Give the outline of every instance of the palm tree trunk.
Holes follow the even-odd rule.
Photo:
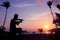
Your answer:
[[[6,7],[6,12],[3,24],[3,28],[5,26],[7,15],[7,9]]]
[[[53,19],[54,21],[55,19],[53,13],[51,8],[50,8]],[[55,24],[56,29],[57,28],[57,24]]]
[[[53,19],[54,21],[54,16],[51,8],[50,8]]]

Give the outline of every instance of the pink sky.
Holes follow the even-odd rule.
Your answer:
[[[50,13],[50,10],[49,7],[47,6],[47,2],[48,0],[30,0],[29,1],[27,0],[26,2],[25,0],[14,0],[13,2],[12,0],[9,0],[12,4],[8,11],[7,21],[5,26],[7,30],[9,30],[9,26],[11,25],[9,23],[10,23],[10,21],[13,17],[15,13],[19,14],[19,18],[23,18],[24,19],[24,22],[22,24],[18,25],[17,27],[21,28],[20,27],[26,30],[29,30],[29,31],[36,31],[37,29],[41,29],[42,28],[43,30],[48,30],[53,28],[55,28],[53,23],[52,23],[52,17]],[[0,19],[0,25],[2,25],[3,24],[4,16],[5,15],[5,9],[2,7],[0,8],[0,12],[2,12],[0,13],[0,17],[1,19]],[[55,5],[52,5],[52,9],[54,14],[55,12],[59,12],[59,10],[55,7]],[[48,25],[48,29],[45,28],[46,25]],[[56,3],[56,0],[55,1],[53,0],[54,1],[54,4]],[[2,2],[2,0],[0,2]],[[2,11],[2,10],[4,10]],[[4,12],[3,12],[4,11]],[[3,15],[4,14],[4,15]]]

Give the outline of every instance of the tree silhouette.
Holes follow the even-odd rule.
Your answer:
[[[60,11],[60,4],[57,4],[56,6]]]
[[[55,13],[56,17],[56,20],[52,21],[55,23],[56,27],[59,26],[60,26],[60,14],[59,13]],[[60,4],[57,4],[56,6],[60,11]]]
[[[57,25],[56,25],[54,16],[52,11],[51,6],[53,2],[52,1],[48,1],[47,4],[49,7],[53,18],[53,22],[55,25],[57,29]]]
[[[50,8],[51,8],[52,2],[53,1],[48,1],[47,4],[49,7]]]
[[[4,3],[0,5],[6,8],[6,12],[3,24],[3,28],[4,28],[7,16],[7,11],[10,6],[10,2],[6,1],[4,2],[2,2]]]
[[[57,22],[59,25],[57,26],[60,26],[60,19],[60,14],[56,13],[57,18],[58,22]],[[60,11],[60,4],[57,4],[56,6]]]
[[[53,19],[54,21],[54,16],[51,8],[52,2],[53,1],[48,1],[47,4],[49,7],[50,8]]]
[[[55,23],[58,25],[56,26],[60,26],[60,14],[58,13],[54,13],[56,14],[56,18]]]
[[[41,34],[43,31],[42,29],[38,29],[38,30]]]

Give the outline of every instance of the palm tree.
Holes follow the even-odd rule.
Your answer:
[[[52,2],[53,1],[48,1],[47,4],[49,7],[50,8],[53,19],[53,22],[57,28],[56,22],[55,24],[55,19],[51,8]]]
[[[50,8],[53,19],[54,21],[54,16],[51,8],[52,2],[53,1],[48,1],[47,4],[49,7]]]
[[[60,11],[60,4],[57,4],[56,6]]]
[[[10,2],[6,1],[7,2],[2,2],[4,3],[0,5],[6,8],[6,12],[3,24],[3,28],[4,28],[7,16],[7,11],[10,6]]]
[[[56,13],[56,15],[58,19],[56,19],[60,21],[60,14]],[[56,6],[60,11],[60,4],[57,4]],[[58,27],[59,25],[60,27],[60,22],[56,22],[59,24]]]

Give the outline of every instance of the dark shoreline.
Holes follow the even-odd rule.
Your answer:
[[[28,34],[24,34],[22,35],[18,35],[14,36],[12,35],[6,36],[8,35],[4,36],[0,36],[0,39],[5,40],[52,40],[52,37],[54,39],[51,35],[43,34],[30,34],[26,35]]]

